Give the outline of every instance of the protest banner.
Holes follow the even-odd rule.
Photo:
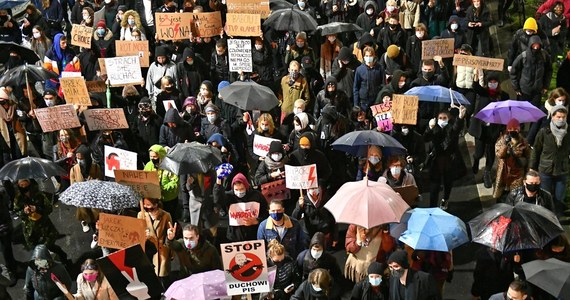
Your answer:
[[[143,248],[138,244],[132,246],[112,253],[97,259],[97,264],[101,273],[103,273],[117,296],[115,299],[160,299],[164,289],[157,276],[153,266],[144,252]]]
[[[269,0],[227,0],[226,4],[228,13],[243,14],[255,14],[264,19],[268,17],[270,13]]]
[[[215,12],[201,13],[196,13],[192,14],[192,34],[196,37],[210,37],[219,36],[223,31],[222,25],[222,21],[220,11]]]
[[[115,177],[114,170],[118,169],[121,170],[137,170],[137,153],[105,145],[104,147],[105,163],[105,176],[113,178]]]
[[[131,217],[103,213],[99,213],[99,233],[98,242],[100,246],[116,249],[123,249],[139,243],[143,249],[146,240],[146,236],[145,232],[146,228],[146,224],[145,220]]]
[[[128,170],[114,170],[115,178],[115,182],[125,185],[130,187],[144,197],[149,198],[161,199],[161,190],[157,171]]]
[[[260,203],[256,202],[240,202],[229,205],[229,211],[228,209],[229,223],[230,226],[239,226],[246,225],[246,220],[252,218],[257,218],[259,215]]]
[[[229,68],[230,72],[237,72],[241,71],[246,72],[252,72],[252,59],[251,40],[247,39],[227,39],[228,47]]]
[[[372,111],[373,115],[377,122],[378,129],[382,132],[390,132],[393,128],[392,105],[391,101],[387,103],[383,103],[376,105],[370,107]]]
[[[116,55],[117,57],[132,56],[139,56],[140,67],[149,67],[150,62],[149,59],[150,55],[149,48],[149,44],[148,40],[146,41],[125,41],[118,40],[115,41]]]
[[[393,94],[392,105],[392,115],[394,124],[398,124],[417,125],[417,116],[419,104],[419,96],[409,95]]]
[[[393,190],[401,195],[402,199],[410,206],[412,207],[416,207],[418,203],[417,204],[419,192],[417,186],[413,185],[408,185],[410,186],[394,187],[393,186]]]
[[[88,127],[90,131],[103,130],[109,130],[129,128],[123,109],[119,108],[115,108],[111,109],[88,109],[83,112]]]
[[[71,45],[72,45],[89,49],[91,48],[91,43],[93,35],[93,28],[91,27],[86,26],[77,24],[72,24],[71,37]]]
[[[290,199],[290,195],[291,195],[290,191],[286,186],[285,179],[280,179],[263,184],[260,186],[261,192],[265,199],[269,201],[274,200],[282,201],[283,200]]]
[[[68,71],[65,71],[61,72],[61,78],[62,78],[76,77],[74,78],[80,77],[78,78],[82,77],[81,72],[74,72]]]
[[[228,13],[226,16],[225,31],[227,35],[232,36],[249,36],[256,37],[260,35],[261,29],[260,18],[258,14],[240,14]]]
[[[220,244],[222,254],[223,268],[225,271],[227,290],[228,296],[269,292],[269,283],[267,269],[267,263],[265,251],[265,240],[254,240],[232,243]]]
[[[107,73],[105,62],[105,58],[98,58],[98,61],[100,72],[102,75],[106,75]]]
[[[64,129],[81,127],[80,123],[74,108],[73,105],[58,105],[51,107],[34,109],[34,112],[43,132],[50,132],[59,130]]]
[[[85,81],[83,77],[69,77],[63,78],[63,76],[60,80],[61,87],[63,91],[64,96],[66,103],[87,106],[92,106],[89,94]]]
[[[108,78],[112,86],[138,85],[144,82],[142,75],[138,56],[128,56],[122,57],[105,58],[105,64]]]
[[[317,175],[317,171],[316,164],[310,164],[312,165],[299,166],[295,166],[285,165],[285,173],[286,187],[290,189],[305,189],[314,188],[318,187]]]
[[[504,59],[498,58],[490,58],[484,57],[463,55],[455,54],[453,57],[453,66],[461,66],[472,67],[478,69],[498,71],[503,71],[504,63]]]
[[[432,59],[436,56],[440,56],[443,58],[449,58],[454,56],[454,38],[447,38],[445,39],[438,39],[426,40],[422,41],[422,59]]]
[[[163,100],[162,102],[165,112],[169,110],[170,108],[174,108],[174,109],[178,110],[177,106],[174,100]]]
[[[173,40],[190,39],[192,34],[191,25],[193,17],[193,13],[155,13],[155,18],[156,32],[159,40]]]
[[[101,80],[97,81],[86,81],[85,83],[88,91],[93,93],[97,93],[106,92],[106,89],[107,87],[105,82]]]
[[[280,140],[262,136],[257,134],[254,135],[253,146],[253,150],[254,154],[263,157],[267,156],[271,142],[276,141],[280,142]]]

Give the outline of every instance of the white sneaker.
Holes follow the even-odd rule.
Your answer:
[[[441,200],[440,209],[441,209],[445,211],[448,209],[448,200],[444,199]]]
[[[93,249],[96,249],[98,245],[97,239],[97,235],[95,234],[93,234],[93,239],[90,246],[92,250]]]
[[[87,221],[82,220],[81,223],[82,228],[83,232],[87,233],[88,231],[89,233],[90,228],[86,222]]]

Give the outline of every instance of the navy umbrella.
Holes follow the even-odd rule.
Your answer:
[[[400,154],[404,155],[406,151],[405,147],[390,135],[374,130],[364,130],[360,131],[354,131],[346,134],[337,139],[332,145],[333,149],[338,151],[342,151],[358,157],[366,157],[370,146],[381,146],[384,153],[389,155]]]

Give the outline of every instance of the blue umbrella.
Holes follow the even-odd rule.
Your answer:
[[[399,143],[396,139],[389,135],[375,130],[364,130],[360,131],[354,131],[346,134],[337,139],[332,145],[333,149],[338,151],[342,151],[358,157],[367,157],[368,147],[373,145],[382,147],[383,154],[388,155],[400,154],[405,155],[406,151],[405,147]]]
[[[447,252],[469,241],[465,223],[459,218],[444,211],[439,208],[417,208],[412,211],[407,224],[407,228],[400,237],[399,240],[414,249],[419,250],[444,251]]]
[[[5,0],[0,2],[0,9],[11,9],[19,5],[26,4],[24,3],[30,2],[27,0]]]
[[[430,86],[420,86],[412,88],[405,93],[405,95],[415,95],[419,97],[419,101],[424,102],[453,103],[464,105],[470,105],[470,102],[460,93],[449,88],[437,85],[432,85]]]
[[[475,117],[487,123],[504,124],[506,125],[512,118],[516,119],[521,123],[535,122],[546,116],[546,114],[528,101],[508,100],[505,101],[491,102],[477,113]]]

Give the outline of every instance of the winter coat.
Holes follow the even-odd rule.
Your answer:
[[[481,10],[480,15],[476,15],[476,10],[472,4],[466,11],[466,22],[481,22],[482,26],[480,27],[467,27],[466,38],[466,42],[471,45],[477,46],[477,42],[481,42],[481,48],[479,49],[483,54],[483,56],[488,56],[490,35],[489,28],[493,23],[491,19],[490,12],[489,8],[485,5],[481,4],[480,8]]]
[[[477,118],[473,118],[470,120],[469,133],[475,138],[483,141],[489,143],[494,143],[496,142],[500,132],[500,125],[494,124],[487,125],[486,123]],[[506,93],[502,92],[497,96],[495,96],[493,100],[490,95],[488,90],[482,87],[479,82],[475,82],[474,83],[472,79],[471,82],[473,89],[478,95],[474,108],[473,115],[475,115],[489,104],[493,102],[498,101],[507,100],[509,96]]]
[[[310,272],[318,268],[321,268],[327,270],[334,280],[338,282],[342,277],[342,273],[335,257],[330,253],[324,251],[319,259],[314,259],[311,254],[311,249],[307,249],[300,253],[297,258],[297,265],[299,270],[302,271],[302,276],[303,280],[307,280]],[[313,241],[310,243],[314,245]]]
[[[365,279],[355,284],[352,291],[351,296],[351,300],[382,300],[387,299],[388,284],[386,279],[383,280],[380,285],[380,293],[376,294],[374,292],[372,286],[369,282],[368,278]]]
[[[164,202],[171,201],[177,199],[179,186],[179,176],[166,170],[156,168],[152,161],[149,161],[144,168],[145,171],[158,171],[159,182],[161,187],[161,200]]]
[[[504,203],[515,206],[518,203],[524,202],[541,206],[551,211],[552,212],[556,212],[554,203],[551,194],[547,191],[541,188],[536,195],[536,202],[529,202],[525,201],[526,188],[524,186],[520,186],[511,190],[506,199]]]
[[[354,106],[362,106],[362,104],[369,106],[374,102],[378,93],[382,88],[385,77],[385,73],[380,64],[376,63],[371,67],[363,64],[358,67],[355,72],[353,91],[353,100]]]
[[[82,4],[81,5],[80,1],[76,1],[74,6],[72,7],[70,21],[73,24],[80,24],[83,19],[82,14],[82,10],[87,7],[93,9],[93,7],[90,3],[86,1]]]
[[[170,213],[167,212],[159,208],[159,212],[155,220],[152,219],[149,213],[145,212],[138,212],[137,218],[145,220],[146,228],[150,233],[146,240],[151,242],[158,251],[153,256],[152,262],[157,276],[162,277],[168,276],[170,272],[171,252],[170,248],[165,244],[168,228],[169,230],[169,225],[173,223]],[[159,181],[166,171],[159,172]],[[144,170],[147,170],[146,166]]]
[[[139,14],[143,27],[154,25],[156,25],[156,20],[153,18],[154,19],[151,24],[151,20],[147,20],[146,18],[145,9],[145,5],[144,5],[146,1],[135,1],[134,10]],[[163,2],[155,0],[151,0],[150,3],[151,6],[150,9],[151,12],[155,12]]]
[[[530,40],[533,36],[537,36],[541,40],[542,49],[548,51],[550,50],[550,44],[547,36],[540,27],[538,33],[531,36],[527,35],[522,28],[516,31],[513,37],[508,53],[507,60],[506,59],[507,66],[512,66],[516,58],[522,53],[529,48],[529,44]]]
[[[167,75],[173,78],[174,82],[178,82],[178,77],[176,69],[176,65],[171,61],[167,61],[165,64],[161,65],[154,61],[150,66],[148,70],[145,87],[148,92],[150,100],[155,103],[156,96],[161,92],[161,89],[156,87],[155,84],[165,76]]]
[[[536,137],[529,163],[529,168],[537,171],[542,174],[551,176],[568,175],[570,164],[568,158],[570,154],[570,135],[567,133],[563,138],[561,146],[557,145],[555,136],[553,135],[549,126],[540,130]]]
[[[306,56],[310,57],[312,63],[314,64],[316,61],[316,57],[315,52],[312,48],[308,46],[309,41],[307,40],[304,47],[302,48],[298,48],[296,44],[294,44],[290,46],[290,50],[286,52],[285,61],[285,65],[288,66],[291,61],[295,60],[299,62],[300,63],[302,63],[302,58]]]
[[[437,161],[445,163],[444,169],[453,172],[458,172],[462,171],[455,168],[457,163],[462,163],[464,164],[458,147],[459,141],[459,135],[464,126],[464,119],[457,118],[442,129],[438,124],[433,128],[428,128],[423,135],[426,142],[431,142],[432,146],[430,149],[433,157],[429,165],[424,166],[431,169],[429,171],[436,171],[437,167]],[[461,173],[457,173],[454,175],[458,175]]]
[[[307,248],[308,240],[306,234],[297,220],[286,215],[283,216],[284,224],[284,231],[283,238],[280,237],[271,217],[264,220],[259,224],[257,234],[257,239],[261,239],[265,240],[267,246],[271,240],[276,239],[285,247],[287,253],[292,256],[297,257],[298,254]]]
[[[403,29],[408,30],[414,30],[417,25],[419,24],[420,20],[421,10],[421,6],[419,1],[401,1],[400,12],[404,14],[403,19],[403,23],[399,25],[401,25]]]
[[[298,78],[294,82],[290,81],[290,75],[285,75],[281,80],[281,93],[280,97],[281,103],[281,113],[286,115],[293,112],[294,102],[299,99],[303,99],[308,103],[310,100],[309,85],[307,81],[301,73]]]
[[[61,263],[54,261],[48,249],[45,245],[37,245],[33,251],[26,273],[24,289],[26,294],[26,300],[65,300],[66,298],[51,278],[52,273],[67,287],[71,287],[72,281],[66,269]],[[46,274],[42,274],[38,271],[36,271],[36,267],[34,263],[34,259],[41,259],[49,261],[50,267]]]
[[[187,123],[185,123],[180,115],[176,109],[172,108],[166,112],[165,117],[163,123],[160,128],[159,139],[158,145],[159,144],[163,146],[174,147],[178,143],[183,143],[186,141],[195,141],[195,136]],[[175,123],[177,127],[169,127],[166,123]]]
[[[61,33],[62,29],[62,23],[64,19],[64,13],[67,13],[63,10],[62,6],[58,0],[50,0],[50,4],[48,8],[43,10],[42,14],[48,25],[44,30],[45,34],[52,39],[57,33]]]
[[[263,49],[257,50],[256,48],[252,49],[252,65],[253,63],[252,69],[253,73],[258,74],[260,84],[261,83],[269,83],[273,82],[272,65],[271,51],[268,45],[264,45]]]
[[[107,29],[103,37],[99,37],[97,33],[94,33],[92,41],[92,48],[96,52],[98,57],[103,58],[115,57],[115,39],[113,38],[113,34],[111,30]]]
[[[404,52],[403,49],[406,45],[406,41],[408,36],[406,32],[402,28],[401,26],[397,26],[396,30],[391,30],[389,26],[384,26],[379,32],[376,42],[380,47],[380,53],[383,54],[387,51],[388,47],[393,44],[401,48],[403,50],[400,52]]]
[[[302,149],[298,149],[293,151],[290,155],[290,159],[289,164],[293,166],[301,166],[313,164],[316,164],[318,177],[319,182],[325,183],[329,178],[332,174],[332,170],[329,162],[324,154],[320,150],[314,149],[315,147],[312,146],[313,148],[308,150]],[[311,145],[317,145],[312,142]]]
[[[531,155],[531,151],[530,146],[524,137],[521,136],[516,144],[512,144],[508,145],[505,140],[506,135],[500,135],[495,144],[495,152],[497,160],[497,168],[495,188],[493,195],[494,199],[499,199],[505,190],[510,191],[523,185],[523,181],[525,174],[529,167],[528,163]]]
[[[148,152],[149,147],[155,144],[159,144],[159,139],[161,127],[163,123],[162,118],[153,112],[146,121],[141,118],[143,117],[139,115],[134,130],[134,134],[136,137],[138,142],[136,146],[137,146],[137,153]]]
[[[81,272],[77,277],[77,292],[74,296],[76,300],[114,300],[119,299],[112,288],[106,277],[104,277],[100,284],[98,280],[91,288],[90,283],[85,280]],[[99,276],[103,276],[101,273]]]
[[[477,252],[475,269],[473,273],[473,278],[474,280],[471,289],[471,295],[482,298],[480,300],[488,300],[490,296],[496,293],[506,291],[513,280],[513,266],[511,261],[509,261],[508,257],[504,256],[498,251],[492,253],[488,248],[484,248]]]
[[[326,294],[322,291],[316,292],[312,287],[311,283],[307,280],[303,282],[300,285],[297,289],[294,294],[291,298],[291,300],[330,300],[331,298]]]
[[[565,17],[566,21],[566,26],[570,27],[570,1],[568,0],[548,0],[544,2],[543,2],[541,6],[537,9],[537,13],[546,14],[553,9],[556,3],[559,2],[563,2],[564,6],[564,11],[563,13]]]
[[[449,19],[445,30],[442,31],[440,35],[442,39],[445,38],[454,38],[454,48],[456,51],[461,48],[462,45],[466,43],[466,33],[460,28],[459,28],[454,32],[452,31],[450,26],[453,22],[457,22],[458,24],[461,22],[459,18],[455,15],[452,15]]]
[[[230,81],[229,74],[229,60],[227,52],[219,56],[215,50],[211,55],[210,62],[210,77],[215,84],[221,81]]]
[[[333,105],[339,113],[348,118],[350,115],[352,108],[352,106],[346,94],[343,90],[339,90],[337,84],[337,89],[333,96],[326,91],[326,87],[318,93],[316,98],[314,110],[314,117],[318,119],[321,115],[322,109],[327,105]]]
[[[376,17],[378,13],[378,9],[377,4],[373,1],[369,0],[365,2],[364,11],[357,17],[356,21],[356,25],[362,28],[362,31],[356,33],[359,39],[364,33],[369,33],[372,28],[376,32],[380,29],[376,24]],[[374,12],[370,16],[365,13],[368,8],[373,8]]]
[[[295,261],[290,256],[286,254],[283,260],[277,264],[275,264],[277,267],[274,285],[273,290],[274,299],[279,300],[284,300],[289,299],[292,293],[288,294],[284,293],[285,288],[289,286],[290,284],[294,284],[295,288],[299,287],[301,283],[301,275],[300,275]]]
[[[418,39],[416,35],[414,34],[407,39],[405,50],[408,57],[413,74],[417,74],[420,71],[422,59],[422,42],[426,37],[425,35],[423,40]]]
[[[59,233],[49,217],[53,209],[52,203],[45,193],[38,190],[37,184],[32,184],[30,187],[30,192],[31,198],[18,192],[15,197],[13,211],[21,218],[23,225],[24,247],[29,250],[33,249],[33,247],[39,244],[53,245],[58,237]],[[33,214],[27,214],[23,211],[26,205],[34,205],[36,209],[35,219]]]
[[[184,244],[184,240],[180,239],[171,241],[167,239],[165,244],[172,249],[172,251],[176,252],[180,261],[180,273],[182,279],[194,274],[215,270],[222,270],[223,268],[221,258],[216,248],[211,243],[201,236],[197,246],[192,249],[188,249]]]
[[[162,90],[157,94],[156,99],[156,113],[160,116],[164,118],[166,113],[165,104],[166,101],[170,100],[174,100],[174,107],[177,112],[181,110],[184,99],[182,97],[179,90],[174,87],[170,92],[162,91]],[[169,107],[169,105],[166,106]]]
[[[352,58],[348,66],[338,67],[338,57],[333,64],[333,73],[330,75],[337,80],[337,90],[341,90],[346,94],[348,98],[349,104],[352,108],[353,99],[352,101],[353,96],[354,74],[355,70],[360,64],[356,59]],[[354,68],[350,67],[352,64]]]
[[[320,75],[325,79],[330,76],[331,76],[332,72],[332,65],[335,59],[338,55],[342,47],[342,43],[337,38],[334,43],[331,44],[328,40],[321,44],[320,55],[321,53],[320,62]]]
[[[218,116],[214,123],[210,123],[206,117],[203,117],[201,123],[201,129],[200,133],[203,139],[207,140],[216,133],[222,134],[226,139],[230,140],[231,136],[231,129],[229,124],[225,120]]]
[[[190,96],[197,96],[199,92],[200,86],[203,79],[199,70],[199,60],[195,56],[192,65],[188,65],[186,62],[186,58],[190,55],[191,51],[190,48],[186,48],[183,53],[183,60],[177,64],[177,72],[179,79],[178,86],[184,99]]]
[[[392,300],[440,300],[441,296],[437,288],[437,285],[432,275],[422,271],[416,271],[412,269],[408,269],[408,271],[405,289],[406,290],[405,297],[400,297],[399,292],[400,284],[400,278],[392,277],[390,279],[389,298]]]

